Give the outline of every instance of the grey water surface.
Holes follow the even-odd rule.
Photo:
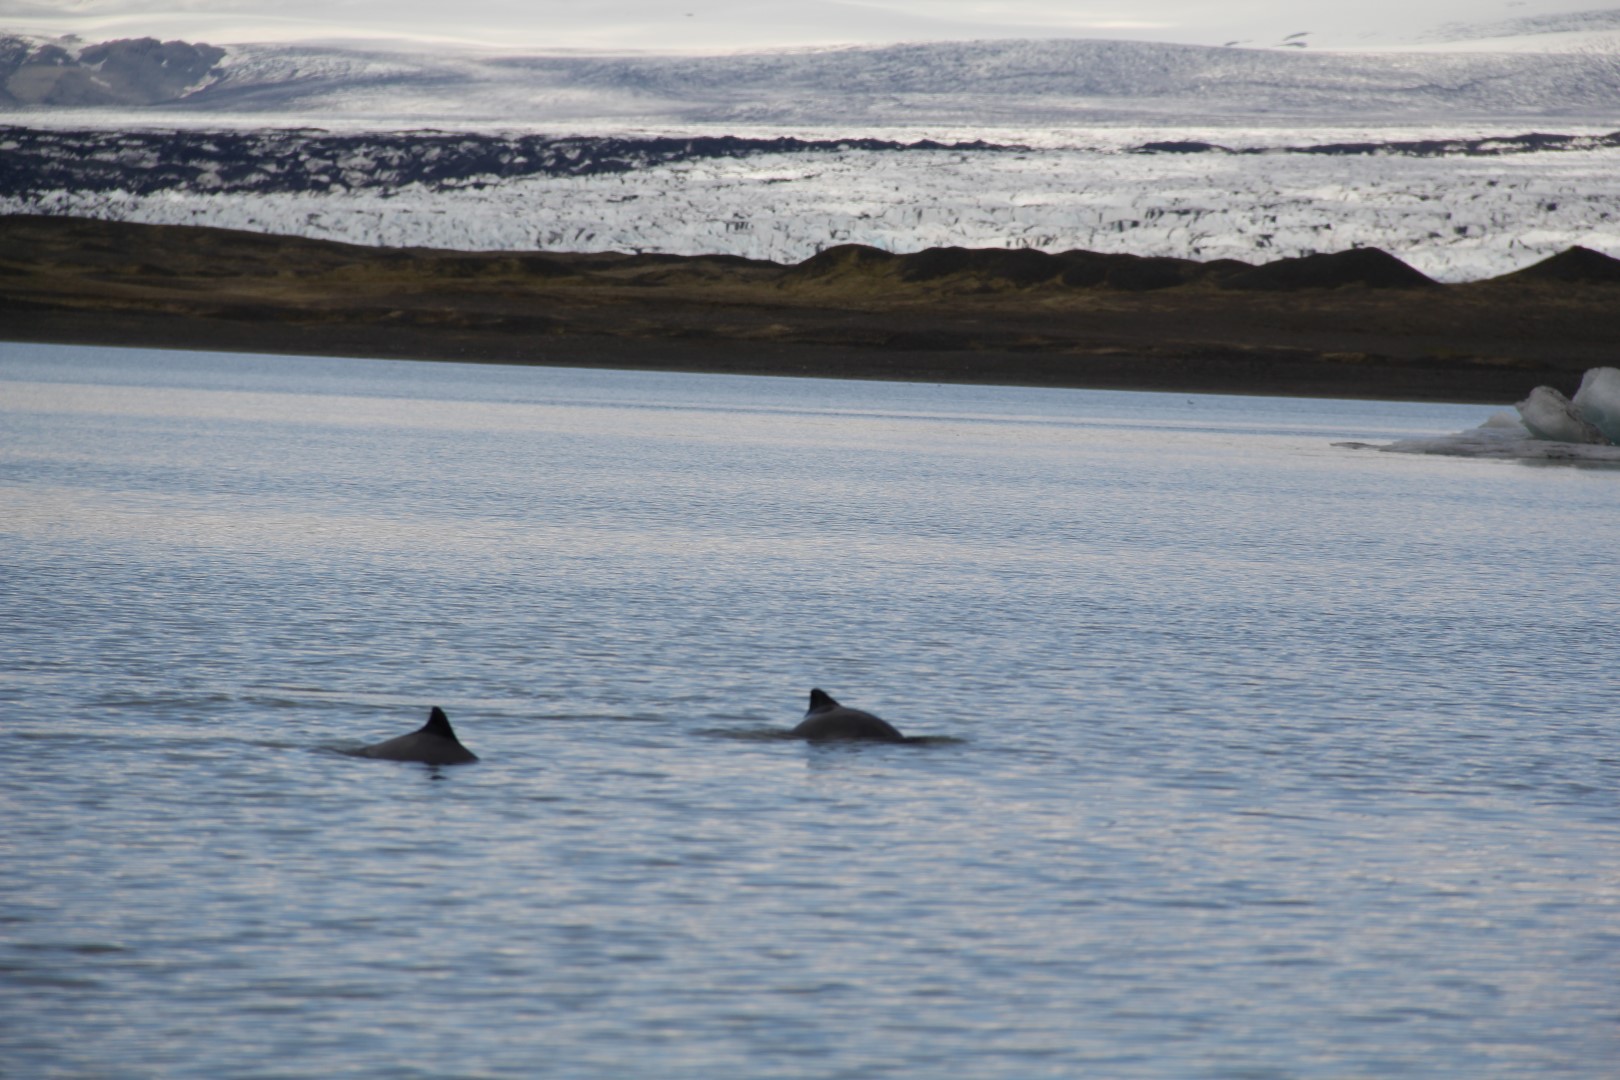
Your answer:
[[[0,1074],[9,1077],[1073,1077],[1166,1078],[1612,1077],[1620,1049],[1620,471],[1367,452],[1340,446],[1473,428],[1480,407],[868,383],[0,345]],[[899,745],[817,745],[786,739],[814,685],[925,740]],[[419,727],[440,704],[480,763],[438,769],[339,753]]]

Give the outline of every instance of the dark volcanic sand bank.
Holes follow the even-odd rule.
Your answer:
[[[213,229],[14,215],[0,218],[0,339],[24,341],[809,376],[1395,399],[1510,402],[1542,383],[1572,392],[1585,368],[1614,362],[1620,335],[1620,262],[1578,249],[1525,271],[1484,282],[1440,286],[1388,254],[1368,249],[1253,265],[1089,253],[936,249],[902,256],[846,245],[790,267],[732,257],[395,250]]]

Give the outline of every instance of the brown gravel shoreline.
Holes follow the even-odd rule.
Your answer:
[[[1606,278],[1614,261],[1588,252],[1518,275],[1463,285],[1437,285],[1382,253],[1328,256],[1249,267],[1070,253],[934,251],[901,257],[855,248],[833,249],[794,268],[728,257],[481,253],[379,249],[220,230],[35,217],[0,217],[0,340],[793,376],[1247,394],[1510,403],[1542,383],[1572,392],[1586,367],[1613,363],[1620,336],[1620,283]]]

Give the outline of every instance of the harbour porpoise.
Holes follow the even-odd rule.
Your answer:
[[[809,708],[803,720],[793,731],[793,735],[812,740],[853,739],[903,741],[904,736],[891,725],[871,713],[843,706],[821,689],[811,689],[809,697]]]
[[[442,709],[433,706],[427,723],[417,731],[362,748],[353,752],[357,756],[396,761],[416,762],[433,765],[447,765],[476,762],[479,758],[460,743]]]

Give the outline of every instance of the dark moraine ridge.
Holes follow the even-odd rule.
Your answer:
[[[1132,148],[1130,152],[1142,154],[1301,154],[1331,156],[1473,157],[1495,157],[1515,154],[1600,149],[1620,146],[1620,131],[1597,135],[1532,132],[1508,136],[1494,136],[1475,139],[1440,139],[1372,141],[1255,147],[1231,147],[1199,140],[1152,141]]]
[[[1029,152],[1024,146],[973,141],[944,143],[932,140],[749,138],[733,136],[649,137],[506,135],[431,130],[343,133],[312,129],[198,130],[109,130],[89,128],[37,128],[0,126],[0,196],[26,199],[58,191],[221,194],[313,193],[368,190],[385,193],[415,184],[437,191],[480,186],[528,176],[574,176],[616,174],[681,162],[798,153],[827,153],[854,150],[918,153],[950,151]],[[1472,140],[1396,141],[1234,149],[1200,141],[1152,142],[1133,148],[1136,153],[1285,153],[1341,155],[1480,156],[1620,146],[1620,132],[1608,135],[1528,134]]]
[[[415,184],[434,190],[471,187],[528,176],[573,176],[615,174],[681,162],[772,154],[863,150],[899,152],[1016,149],[977,141],[947,144],[925,139],[909,143],[865,138],[825,140],[723,136],[687,137],[562,137],[426,131],[343,133],[301,129],[223,130],[158,130],[42,129],[0,126],[0,196],[26,197],[54,191],[104,192],[118,190],[144,195],[170,191],[217,194],[265,194],[371,190],[386,192]]]
[[[1575,246],[1523,269],[1504,276],[1503,280],[1516,281],[1550,281],[1583,284],[1599,283],[1620,284],[1620,260],[1581,246]]]
[[[0,218],[0,339],[260,352],[1029,385],[1505,403],[1544,383],[1572,393],[1587,367],[1613,363],[1613,343],[1620,339],[1620,261],[1578,248],[1504,278],[1458,285],[1439,285],[1387,253],[1366,248],[1253,265],[1093,253],[944,248],[899,254],[853,245],[831,248],[793,267],[732,256],[387,249],[221,229],[20,215]]]

